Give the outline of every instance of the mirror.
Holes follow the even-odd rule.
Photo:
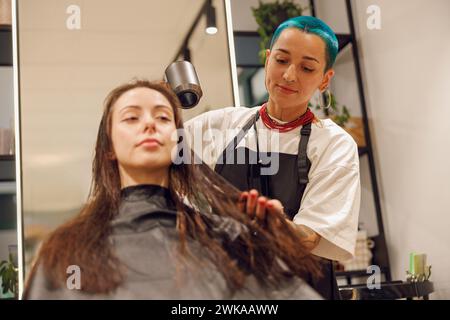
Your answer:
[[[140,0],[126,1],[92,0],[88,1],[66,0],[23,0],[16,2],[18,77],[20,125],[20,138],[21,194],[22,232],[23,236],[21,270],[21,282],[25,278],[40,242],[53,229],[77,213],[87,198],[91,176],[91,164],[96,136],[105,97],[112,88],[135,77],[144,77],[152,80],[163,79],[165,69],[176,57],[187,37],[192,62],[196,69],[204,94],[198,106],[189,110],[183,110],[184,121],[211,108],[234,105],[232,79],[226,19],[225,1],[215,0],[217,32],[214,36],[205,33],[206,19],[200,12],[205,5],[205,0],[167,0],[163,2]],[[191,34],[187,36],[197,17],[200,17]]]

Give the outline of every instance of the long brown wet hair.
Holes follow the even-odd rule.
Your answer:
[[[300,237],[282,216],[271,215],[264,226],[256,222],[238,209],[240,192],[205,164],[194,164],[190,163],[171,164],[169,171],[169,190],[177,208],[177,227],[179,234],[179,253],[184,257],[190,257],[189,241],[198,241],[206,250],[206,257],[191,257],[195,260],[207,259],[213,263],[224,277],[230,289],[235,290],[242,287],[247,275],[252,274],[263,284],[277,284],[289,277],[295,275],[302,277],[307,274],[320,275],[320,267],[317,260],[302,247]],[[158,91],[165,96],[173,107],[176,128],[183,128],[182,120],[180,116],[180,103],[177,97],[166,83],[143,80],[135,80],[111,90],[105,101],[104,111],[99,127],[92,169],[92,181],[87,203],[82,209],[79,215],[55,230],[42,245],[35,263],[28,278],[27,290],[39,265],[41,265],[47,278],[54,287],[64,286],[67,278],[66,270],[69,265],[78,265],[82,272],[82,290],[91,293],[108,293],[113,291],[124,281],[125,277],[121,263],[114,253],[114,249],[109,240],[112,219],[116,216],[121,196],[121,185],[117,161],[110,156],[113,151],[111,132],[112,107],[122,94],[132,89],[144,87]],[[193,154],[186,145],[184,140],[177,145],[185,152]]]

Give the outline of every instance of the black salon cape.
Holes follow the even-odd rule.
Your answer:
[[[201,267],[187,259],[180,259],[177,250],[179,240],[176,228],[176,212],[173,204],[170,199],[169,190],[156,185],[141,185],[126,188],[122,190],[122,200],[117,217],[112,222],[113,233],[110,237],[116,255],[126,268],[125,281],[112,293],[107,295],[86,293],[81,290],[63,288],[51,289],[40,265],[35,275],[31,282],[26,299],[175,299],[310,299],[322,299],[308,284],[298,278],[293,278],[280,285],[278,289],[262,287],[253,276],[248,276],[244,288],[234,293],[230,292],[222,275],[212,263],[206,261]],[[206,250],[197,243],[191,241],[188,246],[194,256],[201,257],[206,255]]]

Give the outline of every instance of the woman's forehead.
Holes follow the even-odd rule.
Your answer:
[[[114,104],[114,108],[118,111],[127,107],[128,106],[137,106],[151,108],[157,106],[165,105],[171,109],[173,108],[167,98],[160,92],[154,89],[143,87],[137,87],[129,90],[123,93],[117,100]]]
[[[300,58],[304,56],[310,56],[314,57],[320,61],[324,63],[326,62],[325,53],[326,46],[324,41],[317,35],[309,33],[307,33],[295,28],[288,28],[283,30],[273,46],[272,50],[276,51],[280,49],[287,51],[292,55]]]

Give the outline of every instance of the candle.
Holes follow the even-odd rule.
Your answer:
[[[414,252],[411,252],[409,256],[409,270],[410,274],[414,275]]]

